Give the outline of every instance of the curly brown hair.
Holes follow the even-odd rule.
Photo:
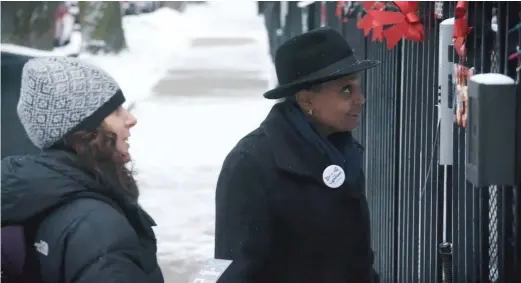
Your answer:
[[[93,130],[79,131],[72,134],[64,140],[64,144],[74,150],[84,164],[100,182],[125,195],[134,199],[138,199],[139,193],[136,182],[133,176],[133,172],[126,167],[125,156],[117,150],[116,145],[117,135],[105,129],[103,124]]]

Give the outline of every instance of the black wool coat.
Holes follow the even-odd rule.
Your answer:
[[[368,203],[365,195],[364,176],[361,171],[357,181],[351,184],[345,183],[339,188],[333,189],[325,185],[322,176],[324,169],[331,164],[301,138],[280,112],[281,103],[275,105],[261,126],[239,141],[226,158],[218,180],[216,192],[216,213],[215,258],[234,260],[218,283],[358,283],[373,282],[373,254],[370,243],[370,227]],[[358,149],[364,150],[358,143]]]
[[[11,156],[3,159],[1,166],[1,199],[2,225],[23,225],[35,229],[33,241],[45,245],[47,250],[44,254],[34,251],[43,282],[68,283],[80,282],[85,283],[164,283],[163,277],[156,258],[157,247],[154,232],[152,228],[155,224],[151,217],[134,201],[113,192],[84,171],[74,154],[63,151],[48,151],[40,154],[23,156]]]

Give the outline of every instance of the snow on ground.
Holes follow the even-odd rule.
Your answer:
[[[128,50],[116,55],[99,55],[81,54],[80,57],[102,68],[111,74],[120,85],[127,99],[126,106],[148,96],[152,87],[162,76],[175,60],[184,54],[188,44],[187,35],[190,31],[183,17],[179,12],[169,8],[162,8],[152,13],[133,16],[126,16],[122,19]]]
[[[81,46],[81,34],[78,32],[73,32],[71,36],[70,42],[68,45],[61,47],[57,47],[50,51],[36,49],[28,47],[11,44],[1,43],[1,51],[10,53],[23,55],[33,57],[63,56],[67,56],[79,54]]]
[[[255,1],[243,0],[239,1],[229,1],[229,3],[211,3],[211,5],[199,5],[191,6],[185,15],[185,19],[191,23],[200,23],[197,25],[193,24],[191,28],[192,32],[188,35],[192,38],[196,37],[213,38],[241,37],[252,38],[256,40],[257,54],[248,53],[243,50],[239,55],[247,56],[249,58],[241,58],[240,63],[237,62],[238,58],[234,56],[225,58],[233,60],[227,63],[231,66],[235,65],[244,68],[245,64],[263,64],[262,70],[264,75],[269,81],[269,87],[272,88],[276,86],[276,76],[274,66],[271,60],[268,56],[269,52],[268,37],[262,16],[257,15],[257,5]],[[228,47],[223,48],[230,50]]]
[[[184,20],[182,14],[175,10],[168,8],[162,8],[152,13],[132,16],[125,16],[122,21],[128,49],[116,55],[90,54],[79,54],[81,46],[81,32],[74,32],[71,38],[71,43],[65,46],[56,48],[52,51],[47,51],[9,44],[1,44],[1,51],[30,56],[38,57],[49,56],[60,56],[79,55],[78,57],[100,67],[110,73],[120,85],[127,99],[125,106],[127,107],[134,102],[146,97],[150,94],[150,90],[163,75],[166,70],[183,54],[188,46],[188,35],[190,31],[189,27],[198,25]]]
[[[199,268],[202,261],[213,258],[214,242],[214,203],[216,182],[224,158],[241,137],[256,128],[265,117],[274,103],[262,97],[263,92],[270,88],[273,67],[269,55],[263,19],[256,14],[256,3],[252,1],[219,1],[201,5],[190,5],[182,16],[187,22],[198,23],[190,26],[190,45],[180,59],[170,64],[169,69],[153,89],[151,96],[138,102],[132,110],[139,122],[131,131],[130,145],[141,193],[141,204],[154,218],[158,225],[155,229],[158,240],[158,256],[167,282],[188,282],[189,277]]]

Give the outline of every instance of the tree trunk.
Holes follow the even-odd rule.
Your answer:
[[[1,42],[15,44],[43,50],[52,50],[54,46],[55,30],[55,25],[54,14],[60,2],[42,1],[1,1]]]
[[[109,53],[118,53],[127,48],[122,23],[122,11],[119,1],[80,1],[80,21],[82,37],[82,51],[86,52],[95,53],[102,51]]]

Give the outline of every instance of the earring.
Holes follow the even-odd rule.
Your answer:
[[[313,111],[310,109],[308,112],[308,113],[311,117],[313,115]]]

